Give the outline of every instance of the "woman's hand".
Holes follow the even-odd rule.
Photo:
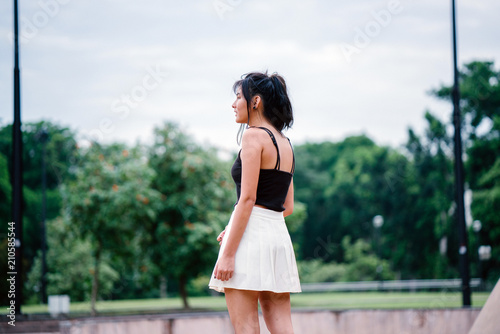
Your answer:
[[[219,235],[217,238],[217,241],[219,241],[219,245],[223,244],[222,243],[223,237],[224,239],[225,232],[226,230],[224,229]]]
[[[215,267],[214,274],[214,278],[215,278],[222,281],[226,281],[232,278],[234,271],[234,265],[235,261],[234,257],[233,257],[222,255],[217,262]]]

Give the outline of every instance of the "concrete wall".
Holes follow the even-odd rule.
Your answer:
[[[488,298],[480,313],[470,331],[469,334],[498,334],[500,331],[500,279],[496,285],[494,289]]]
[[[292,317],[295,333],[316,334],[324,333],[341,334],[467,334],[479,313],[481,309],[435,309],[413,310],[357,310],[335,311],[293,311]],[[196,333],[209,334],[214,333],[221,334],[233,332],[227,313],[218,312],[213,313],[117,317],[62,321],[60,322],[60,334],[133,334],[137,333],[156,334],[191,334]],[[269,333],[261,316],[260,321],[261,333]]]

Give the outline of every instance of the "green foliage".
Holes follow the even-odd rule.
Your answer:
[[[381,280],[379,279],[388,280],[395,279],[395,274],[391,269],[388,261],[379,259],[372,251],[369,243],[361,239],[356,240],[354,243],[351,243],[351,238],[347,236],[342,239],[342,246],[345,252],[346,266],[346,270],[344,278],[345,281],[358,281]]]
[[[466,126],[469,134],[473,138],[477,133],[477,129],[486,118],[492,120],[500,118],[500,87],[499,83],[500,79],[500,72],[494,69],[494,63],[490,61],[473,61],[466,64],[460,72],[460,88],[461,108],[462,114],[468,117]],[[437,97],[448,101],[452,101],[452,86],[443,86],[431,92]],[[500,130],[493,122],[493,127],[496,131]]]
[[[191,279],[188,285],[187,290],[189,296],[205,296],[210,294],[210,292],[207,284],[210,280],[210,275],[202,274],[197,277]]]
[[[302,226],[304,222],[307,217],[307,209],[305,204],[295,200],[294,205],[294,209],[292,215],[286,217],[286,222],[287,228],[290,234],[294,234],[302,229]]]
[[[495,165],[487,172],[483,175],[479,181],[480,190],[475,191],[473,197],[472,210],[475,216],[479,218],[482,222],[481,237],[480,242],[484,245],[490,245],[492,248],[491,260],[487,264],[489,279],[493,282],[500,277],[500,248],[498,247],[500,240],[500,223],[499,219],[500,205],[500,158],[497,158]]]
[[[69,295],[72,302],[79,301],[89,301],[92,283],[92,275],[94,268],[94,261],[92,251],[91,242],[87,239],[82,238],[72,230],[70,223],[67,217],[60,217],[48,222],[46,226],[47,230],[47,266],[48,270],[46,278],[47,282],[47,295],[54,295],[65,294]],[[26,289],[26,293],[30,298],[28,302],[33,303],[37,303],[41,301],[40,297],[42,268],[42,255],[40,250],[35,259],[27,278]],[[110,294],[114,285],[117,281],[119,277],[118,273],[110,266],[111,260],[109,257],[101,260],[99,272],[99,278],[102,283],[100,287],[101,294],[105,296]]]
[[[496,282],[500,273],[500,253],[496,246],[500,244],[500,221],[498,195],[498,189],[499,167],[498,158],[500,151],[500,71],[494,69],[494,63],[487,61],[475,61],[465,64],[460,74],[460,83],[461,99],[460,104],[463,117],[463,130],[467,158],[465,162],[466,180],[473,193],[472,213],[473,219],[483,222],[483,227],[479,233],[479,242],[492,246],[492,260],[484,264],[486,277],[488,274],[492,282]],[[442,86],[432,92],[438,97],[447,100],[451,100],[451,86]]]
[[[307,208],[305,204],[295,200],[294,205],[294,209],[292,214],[286,217],[285,221],[294,247],[295,254],[300,254],[301,252],[300,248],[303,243],[303,237],[302,233],[303,229],[303,225],[307,217]]]
[[[91,147],[86,149],[82,148],[79,156],[80,162],[74,173],[75,180],[64,188],[64,193],[68,200],[69,208],[74,226],[83,237],[89,237],[93,243],[97,243],[108,250],[125,255],[129,255],[131,250],[128,246],[136,236],[140,235],[144,222],[156,220],[156,211],[160,206],[161,194],[149,187],[155,174],[141,158],[139,150],[128,151],[123,145],[115,145],[104,147],[94,143]]]
[[[12,191],[8,171],[8,167],[7,158],[0,152],[0,217],[2,217],[3,221],[0,226],[0,247],[3,251],[0,254],[0,268],[2,275],[0,281],[0,304],[5,306],[9,302],[8,297],[9,284],[5,276],[8,271],[8,256],[7,252],[8,246],[8,241],[7,234],[9,225],[7,224],[11,217],[11,201]]]
[[[298,261],[297,264],[301,283],[335,282],[345,281],[346,273],[346,264],[330,263],[325,263],[319,259],[314,259],[312,260],[308,260]]]
[[[345,257],[345,263],[340,263],[330,262],[326,263],[319,259],[315,259],[303,261],[298,261],[299,275],[302,283],[329,282],[363,281],[374,280],[390,280],[395,279],[395,274],[390,267],[389,261],[380,259],[373,253],[371,244],[361,239],[356,240],[353,244],[350,237],[346,235],[341,242]]]
[[[162,203],[161,194],[150,186],[155,174],[142,157],[140,148],[129,150],[121,145],[102,146],[94,143],[89,148],[80,148],[79,163],[74,173],[74,181],[64,188],[64,197],[67,198],[68,208],[75,231],[85,239],[89,240],[95,262],[93,274],[92,301],[92,308],[95,313],[95,302],[98,297],[98,289],[101,284],[99,270],[102,260],[108,257],[119,263],[124,262],[130,265],[139,260],[140,252],[137,246],[146,236],[146,227],[156,220],[158,211]]]
[[[453,225],[454,219],[452,205],[454,198],[453,186],[454,182],[452,151],[452,140],[446,132],[446,125],[428,111],[425,115],[428,126],[423,137],[417,135],[409,128],[409,137],[406,148],[412,159],[405,180],[408,187],[407,215],[412,218],[412,224],[408,224],[405,228],[396,230],[394,234],[394,239],[411,238],[394,255],[394,267],[406,269],[402,272],[416,272],[415,268],[419,268],[419,277],[426,278],[442,278],[455,277],[459,274],[456,268],[458,262],[457,251],[457,233]],[[445,242],[447,246],[446,258],[439,253],[439,242]]]
[[[0,253],[0,269],[2,273],[8,273],[8,256],[7,252],[8,244],[7,234],[9,225],[7,223],[11,218],[11,186],[8,173],[6,157],[0,153],[0,215],[3,219],[0,230],[0,249],[5,250]],[[0,279],[0,304],[5,306],[8,302],[8,297],[7,299],[9,285],[6,279]]]
[[[375,233],[371,219],[380,213],[384,218],[384,223],[380,231],[380,257],[389,262],[401,278],[445,278],[458,276],[458,243],[455,223],[454,196],[453,140],[448,130],[451,124],[442,121],[428,111],[424,114],[428,125],[422,136],[409,129],[408,141],[403,150],[380,147],[364,136],[350,137],[339,143],[327,143],[305,144],[296,148],[297,160],[297,172],[295,176],[296,198],[307,205],[307,218],[302,228],[299,258],[304,259],[320,259],[327,262],[347,263],[345,247],[341,247],[341,240],[348,235],[354,240],[370,240],[375,244]],[[473,218],[486,222],[480,233],[481,244],[500,245],[500,224],[496,199],[496,160],[500,151],[500,99],[499,72],[495,71],[491,62],[472,62],[465,65],[461,77],[463,123],[466,152],[466,178],[475,195],[472,207]],[[432,92],[436,97],[450,100],[452,87],[443,86]],[[496,256],[486,268],[494,278],[500,266]],[[373,260],[368,257],[366,265],[373,266]],[[363,273],[359,272],[353,276],[362,277]],[[446,249],[440,250],[440,243]]]
[[[307,205],[307,217],[302,230],[302,244],[300,258],[305,259],[314,259],[320,257],[324,261],[345,262],[344,251],[340,242],[347,234],[354,239],[371,239],[374,233],[371,221],[374,216],[380,214],[384,216],[385,222],[381,234],[386,235],[385,231],[400,227],[409,220],[406,213],[407,203],[409,161],[403,154],[386,147],[380,147],[364,136],[346,138],[343,142],[335,143],[306,144],[296,148],[297,170],[295,178],[296,199]],[[384,237],[382,250],[402,245]],[[393,253],[386,250],[387,257]]]
[[[22,130],[23,134],[23,182],[25,187],[35,191],[40,191],[41,187],[41,170],[42,162],[43,144],[40,138],[40,131],[45,130],[48,135],[48,139],[46,143],[46,157],[47,189],[56,189],[70,174],[70,168],[75,162],[75,156],[77,148],[74,132],[68,128],[46,121],[42,121],[35,123],[29,123],[23,124]],[[0,153],[9,158],[9,172],[12,168],[12,162],[10,158],[12,155],[12,125],[7,125],[0,129]],[[48,211],[49,219],[58,215],[61,205],[60,204],[53,209]]]
[[[25,248],[22,253],[29,265],[34,257],[37,249],[41,248],[40,229],[42,202],[41,189],[42,177],[41,173],[43,145],[40,140],[40,131],[45,128],[49,137],[46,146],[47,204],[47,219],[52,219],[59,215],[62,204],[57,188],[69,175],[70,166],[75,162],[76,142],[74,138],[74,132],[67,128],[45,121],[40,122],[23,124],[23,185],[24,205],[23,226]],[[7,158],[9,171],[12,171],[12,125],[7,125],[0,129],[0,153]],[[10,211],[5,217],[11,217]],[[4,179],[2,175],[2,179],[8,182],[9,178]]]
[[[7,159],[4,155],[0,153],[0,216],[5,218],[10,217],[11,207],[11,184],[9,179]],[[6,233],[7,224],[3,224],[0,233]]]
[[[179,288],[187,308],[186,285],[189,279],[197,277],[200,273],[210,271],[215,263],[218,249],[217,236],[227,223],[232,205],[234,187],[229,174],[229,165],[218,160],[216,151],[199,147],[174,124],[166,123],[163,127],[155,129],[155,140],[150,152],[149,165],[157,172],[153,185],[164,197],[157,220],[148,226],[148,233],[151,237],[148,250],[151,257],[161,272],[179,282]]]
[[[57,187],[68,178],[70,167],[74,161],[74,156],[76,149],[76,143],[74,137],[74,132],[64,127],[48,122],[42,121],[35,123],[25,123],[22,128],[23,136],[23,205],[24,209],[23,216],[23,266],[26,272],[29,271],[37,251],[41,246],[41,221],[42,199],[41,189],[42,177],[41,172],[42,144],[39,137],[40,130],[45,129],[50,137],[46,145],[47,198],[47,219],[53,219],[59,215],[62,207],[62,201]],[[11,204],[12,146],[12,125],[8,124],[0,128],[0,216],[6,221],[12,219]],[[0,231],[0,240],[4,241],[7,224],[2,224]],[[1,294],[0,300],[6,299],[6,291]],[[0,292],[4,292],[3,285],[0,285]],[[1,261],[6,265],[7,261]]]

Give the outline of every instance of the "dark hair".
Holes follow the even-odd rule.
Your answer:
[[[282,76],[274,73],[270,76],[266,73],[254,72],[243,75],[241,80],[236,81],[233,86],[233,90],[235,93],[240,86],[243,95],[247,103],[248,112],[250,113],[252,97],[259,95],[263,102],[264,109],[263,114],[279,132],[285,129],[290,128],[293,123],[293,113],[291,103],[288,96],[285,81]]]

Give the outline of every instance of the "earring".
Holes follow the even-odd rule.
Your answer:
[[[256,106],[253,106],[254,111],[256,108]]]

